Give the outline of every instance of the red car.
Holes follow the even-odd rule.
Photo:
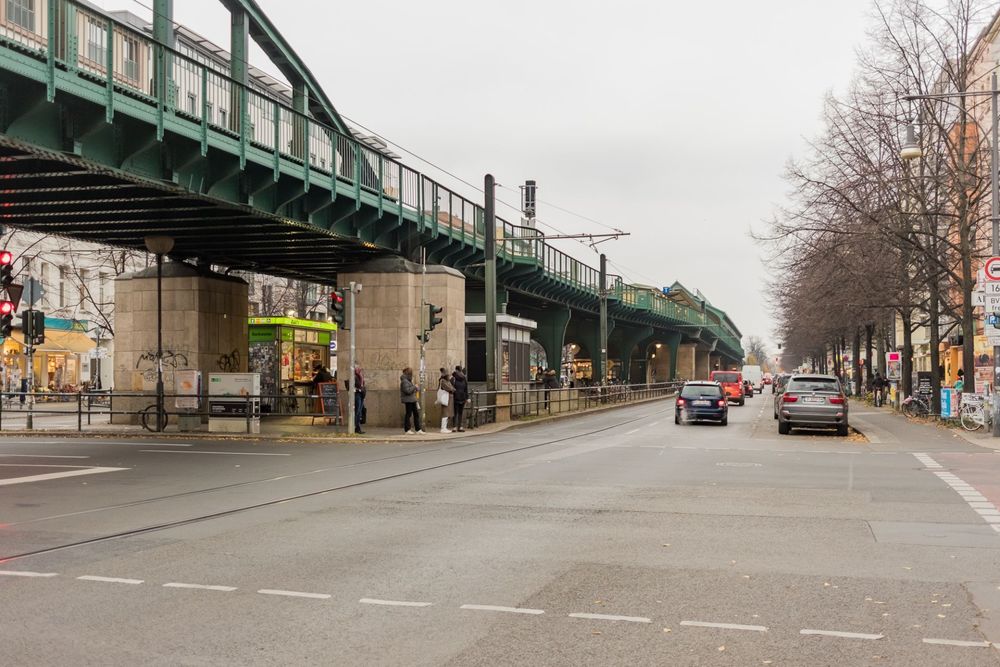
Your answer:
[[[743,381],[741,372],[737,371],[728,371],[716,370],[711,372],[710,376],[710,380],[719,383],[722,387],[727,400],[736,402],[741,406],[745,404],[745,396],[743,388]]]

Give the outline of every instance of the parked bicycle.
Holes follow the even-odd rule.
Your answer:
[[[988,430],[992,430],[993,418],[991,401],[985,398],[980,400],[971,400],[967,402],[963,401],[960,412],[960,422],[963,428],[969,431],[975,431],[985,426]]]
[[[902,401],[901,408],[905,415],[916,417],[927,417],[930,413],[930,407],[922,398],[915,396],[909,396]]]

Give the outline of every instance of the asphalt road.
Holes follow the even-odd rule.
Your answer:
[[[768,394],[731,409],[729,426],[674,426],[671,402],[660,402],[448,442],[344,445],[128,440],[0,439],[0,665],[359,665],[1000,665],[1000,543],[991,509],[1000,498],[1000,456],[930,427],[906,426],[899,438],[882,422],[877,444],[819,434],[777,435]],[[877,419],[855,406],[858,423]]]

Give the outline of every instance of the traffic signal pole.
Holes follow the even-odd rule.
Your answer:
[[[26,397],[28,412],[26,418],[26,430],[33,430],[33,408],[34,400],[33,391],[34,385],[33,362],[33,342],[34,338],[33,325],[34,322],[33,311],[31,307],[34,302],[33,288],[35,283],[30,279],[26,281],[28,290],[28,298],[27,302],[29,305],[27,316],[23,321],[28,323],[28,326],[23,328],[22,332],[26,347],[27,366],[26,371],[27,381],[26,390],[28,393]]]
[[[355,343],[355,299],[356,295],[355,288],[356,283],[352,282],[349,285],[350,296],[348,306],[348,320],[350,325],[349,332],[349,376],[348,380],[349,384],[348,399],[348,434],[350,435],[355,433],[357,426],[355,423],[355,397],[357,389],[355,381],[356,350]]]

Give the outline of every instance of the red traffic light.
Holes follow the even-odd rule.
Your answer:
[[[14,303],[10,301],[0,301],[0,316],[7,315],[11,315],[14,313],[15,309]]]
[[[5,266],[13,264],[13,255],[10,251],[6,250],[0,250],[0,265]]]
[[[336,303],[342,303],[344,300],[340,293],[338,292],[334,292],[330,294],[330,298]]]

